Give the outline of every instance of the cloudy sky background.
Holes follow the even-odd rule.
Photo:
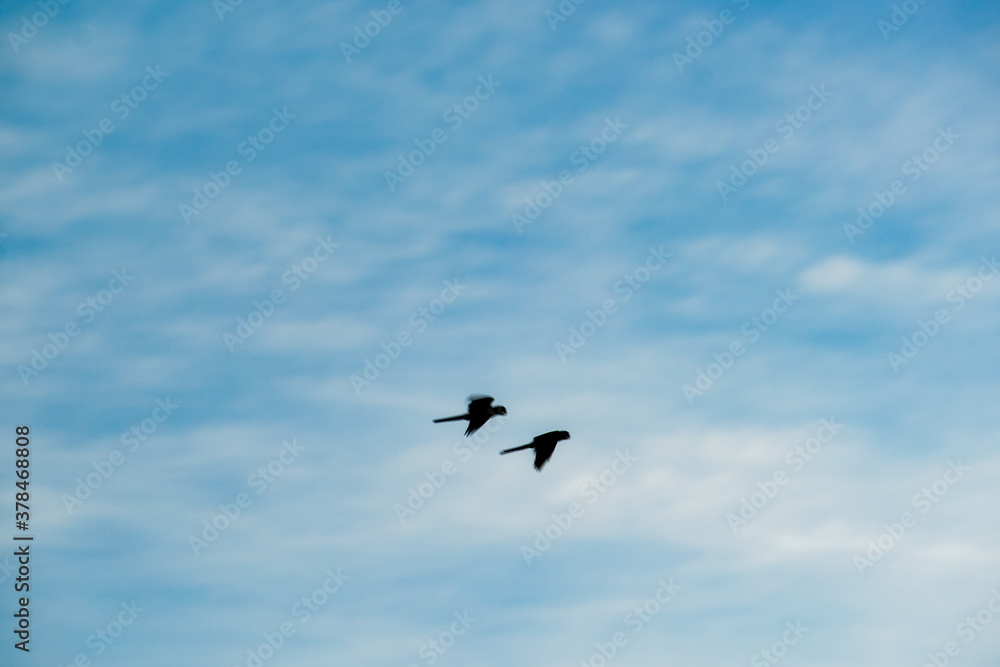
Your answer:
[[[35,665],[245,665],[282,623],[295,631],[263,665],[580,665],[620,631],[626,640],[608,664],[757,665],[775,645],[786,665],[922,665],[954,641],[949,665],[994,666],[1000,654],[1000,618],[968,630],[1000,584],[997,394],[1000,280],[976,281],[999,251],[998,4],[927,2],[891,33],[892,6],[883,3],[643,2],[617,8],[591,0],[556,22],[557,2],[409,2],[349,62],[342,49],[386,2],[100,3],[73,0],[30,29],[40,3],[5,2],[0,17],[0,298],[2,321],[5,530],[13,536],[14,425],[31,426],[32,640],[30,657],[11,648],[12,558],[0,558],[5,616],[4,662]],[[474,391],[496,396],[509,418],[477,441],[465,441],[461,425],[430,422],[460,412]],[[495,452],[556,428],[572,432],[540,476],[525,453],[499,458]],[[394,191],[384,176],[439,127],[446,140]],[[735,535],[729,515],[780,470],[788,481]],[[849,240],[844,227],[898,179],[905,189],[865,233]],[[771,138],[779,148],[724,202],[717,185]],[[860,572],[856,559],[907,511],[915,518],[879,561]],[[947,319],[908,362],[894,368],[888,357],[942,309]],[[566,169],[574,178],[529,226],[512,220]],[[277,288],[285,301],[243,342],[224,340]],[[191,539],[241,494],[251,501],[214,540],[196,549]],[[824,418],[842,426],[800,470],[785,455],[815,436]],[[402,331],[412,342],[367,386],[351,384]],[[54,167],[106,118],[114,129],[69,172]],[[636,632],[627,615],[671,581],[680,589]],[[196,216],[181,212],[233,160],[240,171]],[[615,310],[572,354],[558,351],[608,299]],[[444,113],[476,92],[481,78],[499,83],[456,128]],[[410,517],[396,508],[445,466],[453,472]],[[250,162],[241,144],[271,123],[277,109],[288,122]],[[340,246],[297,286],[286,274],[312,256],[320,239]],[[580,151],[616,120],[625,128],[581,173]],[[117,451],[121,464],[77,505],[67,498]],[[951,463],[964,471],[934,505],[915,505],[914,496],[943,478]],[[780,121],[809,101],[814,88],[832,93],[790,136]],[[338,572],[347,580],[306,618],[296,606]],[[448,637],[456,613],[476,620],[442,655],[427,642]],[[106,643],[125,602],[143,609],[118,637]],[[135,279],[91,313],[117,270]],[[547,528],[560,536],[528,563],[524,553]],[[55,338],[66,343],[35,375],[27,371]],[[736,341],[745,350],[725,371],[710,366]],[[575,501],[584,511],[565,531],[550,526]],[[684,396],[703,371],[717,376],[701,395]],[[144,422],[150,433],[132,451],[124,435]],[[769,311],[780,291],[794,299],[774,322]],[[677,59],[699,35],[707,45],[688,63]],[[619,454],[636,459],[622,474],[605,473]],[[650,247],[671,257],[647,275]],[[178,406],[162,424],[150,420],[167,400]],[[457,282],[458,296],[440,311],[442,289]],[[935,161],[914,174],[910,160],[926,152]],[[623,277],[647,279],[626,300]],[[793,646],[785,623],[809,629]],[[257,469],[282,471],[261,489]],[[613,483],[594,497],[601,473]]]

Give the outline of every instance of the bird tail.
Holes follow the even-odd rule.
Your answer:
[[[438,419],[433,420],[433,423],[437,423],[467,419],[469,415],[459,415],[451,417]]]
[[[530,444],[520,446],[500,451],[501,455],[510,453],[516,451],[527,449],[533,446]]]

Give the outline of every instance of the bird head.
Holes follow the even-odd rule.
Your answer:
[[[507,409],[503,406],[495,406],[494,410],[495,414],[505,416],[507,413]]]

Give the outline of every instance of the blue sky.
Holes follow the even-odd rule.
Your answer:
[[[1000,326],[998,5],[970,3],[595,2],[250,2],[102,3],[6,2],[0,14],[0,302],[3,306],[4,494],[14,494],[14,426],[31,427],[31,655],[13,649],[8,619],[3,664],[60,665],[659,665],[994,665],[1000,655],[1000,522],[997,330]],[[467,440],[460,424],[431,422],[460,412],[469,393],[493,394],[510,414]],[[526,454],[496,455],[551,429],[571,432],[540,475]],[[12,558],[0,557],[5,614],[13,613]]]

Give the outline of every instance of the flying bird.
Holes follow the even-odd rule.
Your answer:
[[[464,420],[469,420],[469,425],[464,435],[470,436],[482,427],[492,417],[496,415],[507,415],[507,410],[503,405],[492,406],[493,398],[489,396],[479,395],[471,395],[469,399],[468,411],[466,414],[433,420],[434,423]]]
[[[516,451],[527,449],[534,449],[535,455],[534,468],[540,472],[542,468],[551,457],[557,445],[560,441],[570,439],[570,434],[565,431],[552,431],[535,437],[531,443],[500,451],[501,455],[507,454]]]

